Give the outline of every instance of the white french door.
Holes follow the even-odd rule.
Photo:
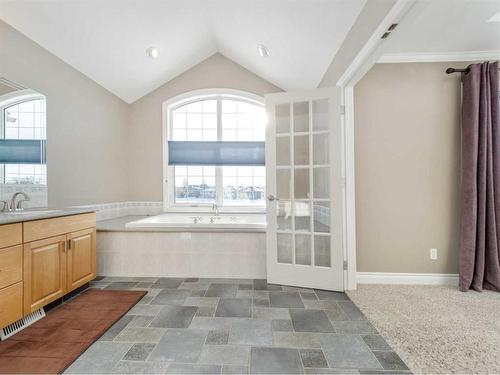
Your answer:
[[[271,283],[339,291],[344,291],[342,232],[343,194],[341,162],[342,150],[341,131],[340,126],[334,126],[332,119],[335,92],[331,89],[317,89],[304,91],[270,94],[265,97],[268,122],[266,134],[267,222],[267,280]]]

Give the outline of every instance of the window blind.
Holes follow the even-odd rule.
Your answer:
[[[208,142],[208,141],[199,142],[193,141],[168,141],[168,165],[175,165],[217,166],[265,166],[265,142],[217,141]]]
[[[28,140],[6,139],[0,139],[0,164],[46,164],[46,140]]]

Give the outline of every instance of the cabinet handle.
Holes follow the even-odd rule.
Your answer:
[[[69,239],[68,242],[68,250],[71,250],[71,239]]]

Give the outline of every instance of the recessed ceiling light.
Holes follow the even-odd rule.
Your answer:
[[[159,57],[159,52],[158,48],[154,47],[149,47],[146,51],[147,56],[153,59],[155,59]]]
[[[500,12],[497,13],[489,19],[488,18],[487,22],[500,22]]]
[[[264,58],[269,56],[269,50],[264,45],[260,44],[258,46],[258,51],[261,57],[265,57]]]

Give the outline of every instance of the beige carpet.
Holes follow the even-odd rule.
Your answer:
[[[470,291],[466,293],[459,292],[455,287],[438,286],[367,285],[360,285],[356,291],[348,292],[349,296],[361,309],[414,373],[437,373],[441,374],[458,373],[462,374],[479,373],[500,374],[500,293],[486,292],[481,293]]]

